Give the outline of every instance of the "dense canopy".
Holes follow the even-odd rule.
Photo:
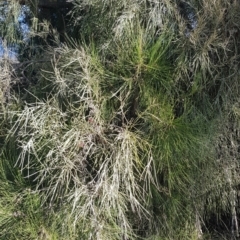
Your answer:
[[[0,34],[1,38],[0,61],[0,240],[65,239],[119,240],[142,239],[155,240],[234,239],[239,236],[239,191],[240,177],[238,168],[240,163],[240,78],[239,71],[240,35],[240,1],[182,0],[75,0],[67,1],[27,0],[23,1],[0,1]]]

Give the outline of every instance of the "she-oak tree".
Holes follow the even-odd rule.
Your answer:
[[[26,2],[2,1],[1,31],[6,52],[12,47],[16,50],[15,61],[6,55],[1,59],[0,84],[1,111],[0,120],[0,181],[0,239],[121,239],[194,239],[233,238],[238,236],[239,190],[239,60],[240,4],[236,1],[197,1],[101,0],[74,0],[68,10],[68,14],[61,10],[52,8],[49,14],[43,15],[43,4],[53,7],[53,1]],[[27,31],[23,33],[20,22],[27,24]],[[24,8],[26,12],[24,19],[21,14]]]

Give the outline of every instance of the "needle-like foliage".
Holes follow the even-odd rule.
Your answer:
[[[196,239],[212,237],[212,233],[224,231],[237,237],[239,229],[238,217],[239,157],[239,73],[238,68],[239,52],[240,6],[237,1],[186,1],[110,0],[79,1],[72,1],[68,34],[63,38],[46,18],[38,16],[38,5],[33,0],[28,9],[31,18],[28,40],[21,42],[17,63],[5,58],[1,60],[0,87],[1,112],[0,119],[0,130],[1,162],[0,175],[2,183],[0,190],[0,229],[0,239],[14,239],[24,229],[22,239]],[[3,33],[9,36],[5,41],[16,43],[18,25],[13,23],[14,31],[3,26]],[[15,16],[20,5],[8,4],[5,20],[10,16],[8,11],[14,7]],[[9,233],[10,226],[15,226],[15,230]]]

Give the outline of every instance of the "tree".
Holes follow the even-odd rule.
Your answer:
[[[188,4],[182,1],[133,1],[75,0],[69,14],[68,33],[62,39],[54,25],[29,10],[31,18],[28,40],[20,42],[21,50],[18,54],[18,63],[11,64],[8,58],[1,61],[2,70],[1,93],[3,115],[1,119],[1,159],[0,176],[3,184],[0,189],[2,213],[0,219],[0,239],[13,239],[24,228],[22,239],[189,239],[212,238],[215,230],[227,234],[232,231],[233,236],[238,236],[238,198],[237,194],[239,183],[238,172],[239,156],[239,104],[238,100],[239,86],[238,62],[239,48],[239,3],[222,1],[215,2],[207,1],[202,2],[191,0]],[[20,38],[16,33],[15,40]]]

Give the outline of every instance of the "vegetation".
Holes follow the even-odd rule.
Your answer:
[[[74,0],[68,9],[53,9],[44,16],[41,8],[33,0],[22,7],[18,1],[2,1],[0,25],[5,52],[0,61],[0,98],[1,102],[0,127],[0,181],[0,239],[112,239],[146,239],[150,240],[179,239],[229,239],[239,237],[239,138],[240,134],[239,65],[240,3],[236,1],[201,1],[191,0],[187,1],[111,0]],[[19,14],[25,10],[24,24],[29,27],[22,32]],[[8,52],[12,47],[16,53],[15,59]]]

